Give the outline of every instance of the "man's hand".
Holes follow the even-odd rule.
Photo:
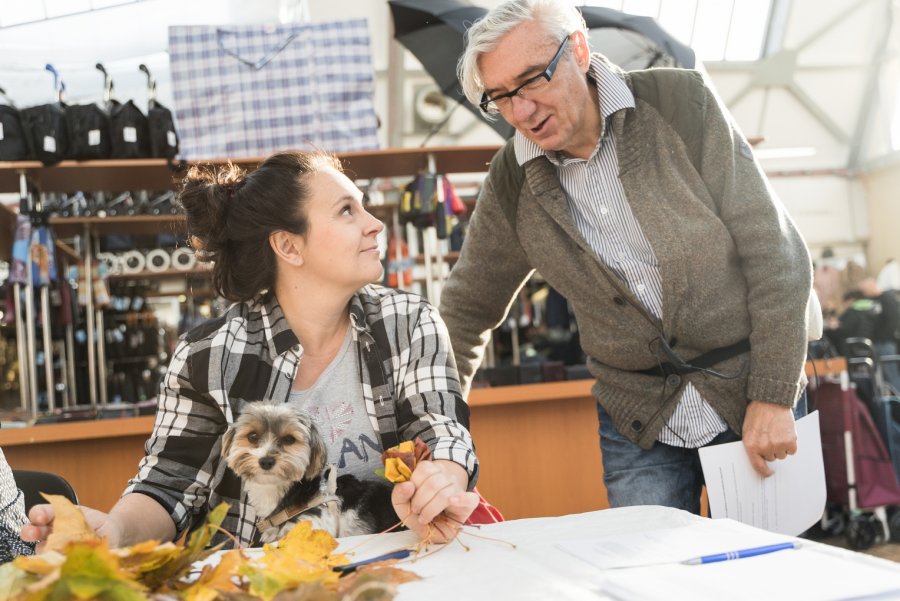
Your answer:
[[[477,494],[466,491],[467,475],[462,467],[452,462],[440,460],[436,461],[422,461],[417,464],[410,480],[396,485],[393,490],[392,501],[395,511],[407,527],[422,538],[427,538],[432,542],[447,542],[453,539],[462,524],[477,506],[479,499]],[[450,519],[439,519],[442,514]]]
[[[791,408],[755,400],[749,403],[743,423],[743,443],[754,470],[762,476],[767,477],[775,473],[766,463],[779,459],[783,459],[797,452],[797,437],[795,423]]]
[[[53,507],[49,504],[40,504],[32,507],[28,514],[29,523],[22,527],[20,535],[23,540],[29,542],[38,542],[37,550],[40,552],[43,548],[43,543],[52,532],[53,528],[54,512]],[[118,547],[121,536],[121,530],[117,522],[107,514],[100,511],[83,506],[79,506],[88,524],[98,535],[107,539],[110,547]]]

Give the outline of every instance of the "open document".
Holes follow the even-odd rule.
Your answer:
[[[821,518],[825,506],[826,491],[818,412],[814,412],[797,421],[798,449],[796,454],[769,464],[775,473],[767,478],[760,477],[752,467],[741,441],[701,448],[699,454],[706,483],[711,518],[728,518],[773,532],[795,536],[805,531]]]
[[[561,541],[555,547],[597,568],[593,581],[599,599],[618,601],[668,601],[684,599],[702,600],[757,601],[763,599],[801,601],[838,601],[883,600],[900,598],[900,566],[895,563],[762,530],[728,519],[699,521],[689,525]],[[793,540],[793,548],[739,559],[687,566],[686,560],[701,556],[777,544]]]

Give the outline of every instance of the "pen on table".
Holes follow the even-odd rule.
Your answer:
[[[796,549],[800,547],[800,543],[794,542],[781,543],[714,554],[696,557],[681,562],[688,565],[698,565],[751,557],[789,549]]]
[[[403,559],[407,557],[411,554],[411,550],[407,549],[401,549],[367,559],[352,563],[333,567],[333,570],[345,574],[353,572],[359,567],[380,561],[384,561],[392,559]]]

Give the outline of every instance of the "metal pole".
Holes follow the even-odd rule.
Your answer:
[[[422,230],[422,243],[424,258],[425,276],[426,280],[425,289],[425,296],[428,301],[433,303],[433,283],[432,264],[429,232],[434,228],[428,227]]]
[[[88,377],[89,401],[92,407],[97,407],[97,392],[95,342],[94,304],[93,299],[94,292],[93,273],[93,253],[90,227],[86,224],[84,236],[85,240],[84,246],[85,258],[84,262],[85,280],[87,288],[86,295],[87,304],[85,309],[86,315],[86,344],[88,367]]]
[[[96,308],[96,314],[97,342],[97,358],[98,374],[97,378],[101,404],[106,405],[108,401],[107,378],[106,370],[107,370],[105,355],[105,337],[104,316],[102,308]]]
[[[25,312],[26,354],[20,360],[27,361],[28,383],[30,398],[31,413],[36,416],[39,412],[36,361],[36,343],[33,277],[32,244],[34,233],[34,225],[32,222],[29,234],[26,257]],[[27,215],[31,218],[32,206],[27,189],[27,180],[24,172],[20,172],[20,211],[24,208]]]
[[[20,283],[15,283],[13,287],[16,330],[16,340],[17,348],[19,381],[20,405],[23,412],[27,411],[29,406],[29,381],[27,365],[28,350],[25,323],[22,314],[21,300],[22,286]]]
[[[28,373],[28,359],[29,353],[25,321],[23,317],[21,304],[22,284],[17,282],[13,286],[17,350],[19,378],[20,406],[23,413],[29,409],[31,395],[30,386],[30,379]],[[20,171],[20,213],[27,208],[27,180],[24,171]]]
[[[67,396],[66,407],[70,404],[74,405],[77,404],[77,387],[74,364],[75,359],[74,333],[72,324],[68,324],[65,330],[65,354],[68,359],[66,363],[67,384],[66,389],[71,393]]]
[[[55,386],[53,370],[54,358],[51,335],[50,312],[49,285],[40,287],[41,297],[42,325],[45,368],[46,396],[47,394],[48,410],[52,413],[55,409]]]
[[[69,388],[67,379],[68,369],[67,370],[68,360],[66,345],[66,341],[64,340],[59,342],[55,345],[58,349],[58,353],[60,358],[60,365],[61,369],[60,374],[60,380],[64,384],[60,387],[61,397],[61,405],[64,409],[70,406]]]
[[[402,238],[400,234],[399,215],[399,208],[395,208],[392,212],[392,231],[395,243],[395,257],[397,289],[401,290],[405,290],[405,284],[403,275],[404,271],[404,266],[401,246],[402,242]],[[390,265],[390,256],[387,263]]]

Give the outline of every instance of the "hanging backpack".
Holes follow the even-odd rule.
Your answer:
[[[144,158],[150,157],[150,144],[147,118],[131,99],[125,103],[111,102],[112,107],[110,111],[111,131],[111,157],[119,159]]]
[[[85,105],[75,105],[66,107],[65,114],[69,137],[69,145],[67,158],[78,160],[105,159],[110,157],[111,151],[110,128],[110,120],[107,114],[96,104],[87,104]]]
[[[156,82],[152,77],[147,66],[141,63],[138,69],[147,75],[148,99],[148,109],[147,116],[149,129],[151,157],[167,159],[170,167],[174,167],[173,161],[179,152],[179,139],[175,127],[173,114],[170,109],[157,101],[156,96]]]
[[[68,147],[68,132],[65,113],[65,106],[61,103],[52,103],[23,109],[21,113],[24,126],[28,132],[28,138],[32,156],[46,165],[56,164],[65,158]]]
[[[30,154],[27,136],[19,111],[7,96],[4,90],[0,87],[0,94],[9,104],[0,104],[0,161],[14,161],[28,159]]]
[[[54,88],[57,98],[57,102],[23,109],[21,113],[23,124],[27,132],[32,157],[37,159],[46,165],[53,165],[64,159],[68,149],[68,131],[65,113],[66,106],[62,100],[65,87],[52,65],[48,64],[44,67],[53,75]]]

